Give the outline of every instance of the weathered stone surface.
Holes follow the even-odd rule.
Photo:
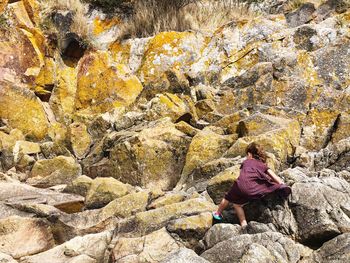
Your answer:
[[[186,134],[187,135],[192,137],[196,135],[199,131],[199,130],[193,127],[187,123],[183,121],[179,121],[181,122],[176,123],[175,126],[178,130]]]
[[[128,194],[122,197],[116,199],[112,201],[102,209],[101,214],[102,218],[106,218],[114,216],[124,218],[129,217],[139,212],[145,211],[149,200],[149,192],[145,191],[140,192]]]
[[[12,206],[16,205],[27,204],[46,204],[51,205],[59,209],[68,213],[77,212],[81,210],[83,205],[84,198],[80,196],[61,193],[58,193],[51,190],[43,189],[36,188],[28,185],[16,182],[0,182],[0,200],[5,202]]]
[[[207,212],[208,213],[202,213],[198,215],[177,219],[169,223],[166,228],[169,232],[178,234],[183,240],[189,240],[189,242],[195,243],[196,240],[200,240],[212,225],[213,221],[211,213]]]
[[[132,187],[117,180],[113,178],[95,178],[91,183],[91,185],[86,195],[86,206],[89,208],[99,208],[104,206],[113,200],[120,197],[124,196],[132,191]]]
[[[89,190],[93,180],[91,178],[84,175],[83,175],[81,176],[80,176],[75,179],[70,183],[67,186],[64,190],[64,192],[78,194],[85,197]]]
[[[295,11],[288,14],[286,14],[286,18],[287,22],[290,27],[296,27],[304,24],[310,22],[313,18],[313,14],[316,10],[314,4],[310,3],[305,3],[299,8]]]
[[[52,234],[49,226],[47,221],[41,219],[23,218],[17,216],[13,216],[0,220],[0,235],[1,239],[0,244],[0,252],[6,253],[14,258],[17,258],[42,252],[51,248],[54,246],[54,242]]]
[[[75,106],[77,110],[89,113],[102,113],[114,108],[122,106],[127,106],[134,102],[137,97],[143,89],[142,85],[136,76],[132,75],[127,67],[122,64],[112,65],[112,61],[107,52],[97,51],[99,52],[91,52],[86,55],[80,60],[78,69],[77,86]]]
[[[59,156],[52,159],[43,160],[39,160],[35,163],[31,172],[30,177],[27,182],[33,185],[45,187],[53,186],[59,184],[66,184],[72,181],[76,178],[81,174],[81,169],[80,165],[76,162],[74,158],[70,157],[63,156]]]
[[[182,217],[186,215],[192,215],[214,210],[216,208],[214,204],[211,203],[206,200],[199,198],[195,198],[197,199],[192,199],[178,203],[173,204],[161,207],[157,209],[147,211],[136,214],[135,218],[135,222],[137,226],[139,231],[143,233],[148,233],[164,226],[172,219]]]
[[[17,261],[15,260],[10,256],[1,252],[0,253],[0,262],[7,263],[17,263]]]
[[[163,263],[185,263],[189,262],[194,263],[208,263],[208,261],[198,256],[193,250],[185,248],[180,248],[179,250],[168,255],[165,259],[160,262]]]
[[[59,156],[72,156],[68,149],[63,145],[60,144],[56,142],[45,142],[40,145],[41,151],[45,157],[45,158],[50,159],[52,159]]]
[[[91,136],[89,134],[87,130],[87,126],[82,123],[77,122],[73,123],[69,126],[70,134],[71,147],[72,147],[74,155],[79,159],[81,159],[85,157],[88,153],[90,149],[92,142]]]
[[[181,179],[178,185],[185,184],[188,177],[195,169],[208,162],[220,157],[231,145],[234,142],[235,136],[229,135],[225,135],[219,134],[214,131],[222,131],[218,128],[214,127],[212,128],[208,127],[205,128],[194,136],[189,147],[186,157],[186,162],[184,167],[182,171]]]
[[[267,232],[263,233],[250,235],[246,234],[232,237],[225,241],[220,242],[213,247],[205,251],[201,256],[210,262],[242,262],[243,260],[247,262],[269,262],[273,261],[284,262],[298,262],[303,257],[310,253],[307,249],[279,233],[275,232]],[[262,259],[264,261],[258,261]]]
[[[349,233],[345,233],[345,234],[340,235],[329,241],[323,244],[322,247],[315,251],[308,257],[300,261],[300,262],[304,263],[309,262],[328,262],[332,263],[341,262],[346,262],[350,260],[350,249],[348,244],[349,244],[350,235]]]
[[[18,86],[1,84],[0,95],[0,118],[6,119],[11,127],[20,129],[26,136],[37,140],[41,140],[46,136],[49,124],[47,119],[42,105],[34,93],[25,88]]]
[[[114,177],[123,182],[150,188],[159,188],[164,190],[171,189],[176,183],[180,177],[180,174],[184,164],[185,156],[189,142],[189,137],[175,128],[174,124],[167,119],[163,119],[159,121],[150,123],[146,126],[141,126],[133,131],[117,134],[113,142],[114,146],[110,150],[110,155],[108,160],[103,166],[104,172],[104,176],[108,175]]]
[[[102,262],[104,257],[104,253],[108,245],[111,240],[111,232],[102,232],[102,233],[86,235],[82,237],[76,237],[62,244],[44,252],[31,256],[21,259],[21,262],[26,263],[40,263],[44,262],[49,258],[51,263],[57,263],[76,262],[72,260],[76,257],[80,257],[88,258],[86,256],[92,259],[95,259],[96,262]]]
[[[313,244],[320,244],[342,233],[348,232],[350,228],[350,221],[346,213],[343,209],[349,201],[350,186],[346,181],[338,178],[324,178],[320,179],[312,178],[306,182],[297,182],[292,187],[292,197],[290,201],[291,209],[298,225],[298,239],[303,242]]]
[[[112,256],[113,262],[117,263],[148,262],[160,262],[170,253],[178,250],[180,246],[169,234],[164,228],[159,230],[142,237],[138,238],[119,238],[113,250]]]
[[[186,194],[179,192],[181,193],[169,193],[156,199],[151,203],[148,205],[148,209],[156,209],[161,207],[164,206],[180,202],[185,200],[186,198]]]
[[[162,94],[158,94],[152,99],[148,102],[147,107],[146,118],[149,120],[153,120],[158,119],[164,117],[170,117],[172,121],[176,121],[182,116],[186,114],[190,114],[190,109],[187,105],[185,100],[184,100],[179,96],[175,94],[167,93]]]
[[[300,127],[298,121],[258,113],[256,113],[241,121],[238,133],[239,133],[241,138],[238,139],[224,155],[228,157],[245,156],[245,150],[249,143],[254,141],[258,143],[268,152],[273,153],[280,161],[286,161],[288,155],[292,155],[294,147],[299,144],[300,132]]]
[[[240,173],[240,165],[236,165],[234,166],[226,169],[210,179],[207,186],[207,191],[209,195],[213,200],[216,204],[219,204],[224,196],[230,189],[235,181],[238,177]]]

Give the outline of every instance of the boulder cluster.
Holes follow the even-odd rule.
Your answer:
[[[146,262],[158,263],[273,262],[350,262],[350,3],[345,0],[312,1],[301,3],[292,10],[285,9],[292,1],[267,1],[259,6],[260,13],[250,18],[237,19],[210,32],[162,32],[148,38],[117,40],[112,37],[122,22],[119,18],[107,16],[99,10],[93,10],[88,18],[93,38],[89,45],[70,32],[71,12],[57,10],[51,14],[52,25],[47,22],[40,0],[4,1],[0,5],[0,263],[123,263]],[[225,210],[223,223],[214,224],[211,213],[238,176],[247,145],[254,141],[262,145],[269,155],[268,164],[293,190],[287,201],[273,194],[244,206],[249,223],[245,228],[240,227],[232,209]],[[58,41],[47,30],[48,25],[59,29],[65,38]]]

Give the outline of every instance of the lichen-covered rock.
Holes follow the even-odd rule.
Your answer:
[[[101,214],[102,218],[115,217],[119,217],[124,218],[129,217],[139,212],[145,211],[149,200],[149,192],[145,191],[140,191],[142,192],[133,193],[125,195],[112,201],[102,209]]]
[[[55,86],[52,92],[49,103],[52,109],[55,114],[57,120],[64,123],[70,123],[71,117],[75,110],[75,101],[77,86],[77,68],[67,66],[62,62],[57,65],[56,74],[56,81]]]
[[[180,202],[185,200],[186,199],[186,195],[183,193],[170,193],[156,199],[151,203],[148,205],[148,209],[156,209],[166,205],[168,205]]]
[[[0,93],[0,118],[6,119],[11,127],[17,128],[23,132],[26,136],[36,140],[40,140],[44,138],[47,134],[49,124],[42,105],[39,100],[34,94],[34,93],[23,87],[12,85],[7,85],[1,84]]]
[[[0,220],[0,235],[1,239],[0,244],[0,251],[9,255],[16,259],[26,256],[39,253],[49,249],[54,246],[54,241],[52,233],[49,226],[48,222],[42,219],[22,218],[17,216],[13,216]]]
[[[76,122],[74,124],[73,122],[70,126],[69,125],[71,146],[75,155],[78,159],[81,159],[85,157],[88,153],[90,149],[92,142],[91,136],[89,134],[87,130],[87,126],[82,123]]]
[[[184,167],[182,171],[182,176],[181,180],[178,184],[182,184],[186,183],[187,178],[195,169],[208,162],[220,157],[232,144],[234,142],[235,136],[233,135],[225,135],[219,134],[215,132],[215,127],[213,128],[208,127],[197,133],[193,138],[189,147],[186,157],[186,162]],[[216,129],[220,132],[222,130]]]
[[[226,169],[210,179],[207,186],[207,191],[210,196],[216,204],[219,204],[224,197],[225,195],[230,189],[240,174],[240,165],[236,165],[234,166]]]
[[[296,27],[305,24],[309,22],[313,19],[313,14],[316,10],[314,4],[312,3],[305,3],[299,8],[293,12],[286,14],[286,19],[290,27]]]
[[[95,234],[91,234],[83,236],[76,237],[64,243],[44,252],[35,255],[22,258],[20,262],[27,263],[38,263],[45,262],[48,258],[53,263],[60,263],[75,262],[76,258],[84,256],[84,258],[94,259],[98,262],[102,262],[106,248],[111,240],[111,233],[106,231],[101,233]]]
[[[161,120],[137,127],[125,133],[115,134],[115,142],[112,148],[109,149],[110,155],[108,160],[102,167],[104,170],[102,175],[108,175],[116,178],[122,182],[149,188],[159,188],[165,190],[171,189],[179,180],[189,142],[189,137],[175,128],[175,125],[167,119],[161,119]]]
[[[85,197],[88,192],[88,191],[90,188],[93,180],[91,178],[84,175],[78,177],[68,184],[66,188],[65,187],[64,192],[78,194]]]
[[[169,232],[178,234],[182,239],[196,240],[200,240],[211,226],[212,226],[213,221],[212,216],[212,214],[208,212],[206,213],[202,213],[198,215],[186,217],[184,218],[180,218],[170,222],[167,226],[166,228]]]
[[[239,125],[238,132],[241,136],[224,155],[228,157],[245,156],[245,151],[246,147],[249,143],[254,141],[258,143],[267,151],[274,154],[279,160],[284,161],[287,159],[288,155],[292,155],[294,148],[299,144],[300,132],[300,127],[298,122],[291,119],[287,119],[259,113],[256,113],[241,121]]]
[[[168,205],[155,209],[135,214],[135,222],[138,228],[141,233],[148,233],[155,230],[167,225],[170,220],[176,218],[182,217],[186,215],[192,214],[198,214],[204,212],[208,212],[213,210],[216,208],[214,204],[211,203],[206,200],[200,198],[196,198],[181,202]]]
[[[161,32],[149,40],[145,47],[142,63],[138,71],[140,78],[146,86],[151,84],[159,87],[168,88],[165,72],[170,69],[175,69],[184,72],[195,60],[199,55],[199,47],[201,43],[201,39],[198,39],[195,34],[188,32]]]
[[[51,159],[38,160],[34,165],[29,178],[28,183],[39,186],[46,187],[53,186],[59,184],[66,184],[71,182],[81,174],[81,168],[74,158],[70,157],[63,156],[59,156]]]
[[[89,53],[80,60],[78,69],[77,86],[75,105],[76,110],[89,114],[93,114],[106,112],[116,107],[127,106],[134,102],[142,90],[144,88],[137,77],[132,75],[127,67],[122,64],[113,65],[111,59],[106,52],[97,52],[93,53]]]
[[[176,122],[179,118],[187,113],[189,114],[190,110],[183,99],[177,95],[169,93],[159,94],[151,100],[149,101],[148,106],[149,108],[146,113],[147,119],[151,120],[158,119],[164,117],[170,117],[172,121]]]
[[[132,191],[132,187],[117,180],[113,178],[95,178],[91,183],[91,185],[86,195],[86,206],[89,208],[99,208],[104,206],[113,200],[120,197],[124,196]]]
[[[159,230],[142,237],[137,238],[119,238],[113,250],[112,254],[113,262],[118,263],[146,262],[150,262],[155,263],[160,262],[170,253],[176,251],[181,247],[169,234],[164,228]]]

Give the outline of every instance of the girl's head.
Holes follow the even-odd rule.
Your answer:
[[[265,152],[262,147],[258,144],[254,142],[253,142],[249,144],[246,149],[246,153],[247,155],[252,157],[253,158],[261,161],[265,163],[267,158],[267,156]]]

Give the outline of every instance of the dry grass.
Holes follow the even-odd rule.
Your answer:
[[[188,30],[205,31],[212,31],[224,24],[236,19],[249,18],[255,17],[257,14],[250,10],[249,5],[238,0],[224,0],[188,1],[181,4],[176,2],[171,2],[167,0],[147,0],[149,1],[136,0],[134,15],[130,17],[121,30],[120,38],[148,37],[163,31],[184,31]]]
[[[41,0],[43,17],[47,17],[54,12],[59,10],[64,11],[70,11],[74,14],[72,23],[70,28],[71,32],[76,33],[78,36],[87,41],[90,37],[89,31],[89,26],[87,16],[88,9],[88,5],[81,2],[81,0]]]

